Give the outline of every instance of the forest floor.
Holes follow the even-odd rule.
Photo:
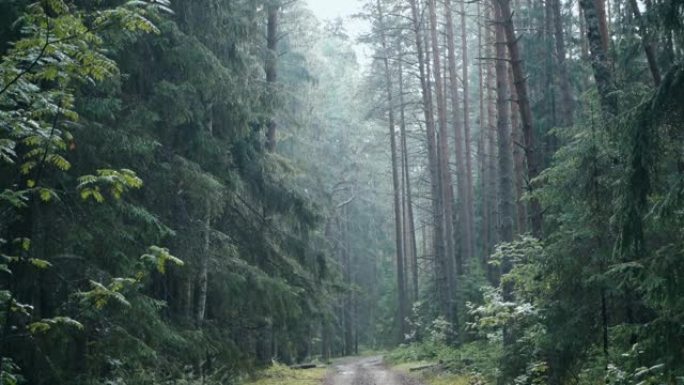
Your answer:
[[[343,359],[335,363],[329,372],[324,385],[420,385],[417,381],[399,372],[391,369],[385,365],[381,356],[373,356],[371,357],[356,357]]]

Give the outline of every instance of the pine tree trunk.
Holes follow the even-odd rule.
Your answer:
[[[646,24],[643,19],[636,0],[628,0],[630,6],[639,26],[639,33],[641,37],[644,50],[653,80],[656,87],[660,85],[662,79],[657,61],[654,45],[646,27]]]
[[[341,252],[344,280],[348,285],[352,285],[351,263],[351,259],[349,251],[349,222],[348,205],[344,205],[342,209],[340,222],[341,244]],[[352,295],[348,292],[344,297],[342,310],[343,314],[343,329],[344,355],[353,355],[353,333],[352,310]]]
[[[493,285],[497,285],[498,276],[495,268],[488,264],[489,256],[493,247],[499,240],[498,234],[500,221],[499,200],[499,184],[498,186],[500,172],[498,165],[499,154],[497,141],[498,131],[497,102],[496,64],[498,60],[488,62],[487,72],[488,112],[488,125],[487,132],[488,152],[489,186],[487,189],[487,206],[490,213],[490,225],[487,232],[489,236],[489,241],[486,245],[485,252],[483,256],[489,282]],[[496,42],[495,29],[491,27],[487,29],[488,42],[487,47],[487,57],[494,57],[496,54]],[[491,6],[486,9],[486,20],[492,20],[491,13]]]
[[[410,0],[413,29],[415,35],[417,59],[418,63],[426,128],[428,159],[428,166],[430,174],[430,181],[433,222],[432,238],[434,242],[432,246],[435,262],[439,261],[444,259],[444,232],[442,223],[439,216],[442,209],[440,188],[439,187],[439,177],[437,153],[437,146],[435,136],[435,127],[430,79],[430,65],[427,40],[427,35],[422,34],[420,18],[421,13],[418,7],[417,0]],[[438,292],[438,299],[442,297]],[[440,306],[444,305],[442,304],[440,300]]]
[[[597,16],[600,36],[601,45],[603,49],[606,54],[609,50],[609,40],[608,24],[607,20],[605,0],[593,0]]]
[[[601,15],[597,9],[595,0],[580,0],[586,23],[586,29],[592,66],[599,94],[601,106],[604,113],[608,118],[615,116],[618,110],[618,103],[615,86],[613,82],[611,68],[606,49],[602,41]]]
[[[204,321],[206,313],[206,309],[208,286],[208,270],[210,246],[211,218],[211,207],[207,204],[205,220],[204,237],[204,241],[202,253],[200,260],[198,279],[198,298],[195,319],[197,327],[201,327]]]
[[[400,126],[398,150],[399,154],[400,185],[401,205],[402,246],[404,259],[403,262],[405,275],[404,286],[407,298],[407,304],[412,301],[411,295],[412,291],[408,277],[411,270],[411,253],[409,228],[407,203],[406,184],[407,180],[406,175],[406,161],[404,145],[404,138],[402,134],[405,130],[405,113],[402,105],[400,108]]]
[[[496,62],[495,66],[496,74],[497,114],[497,134],[498,144],[499,186],[498,190],[500,202],[499,207],[500,218],[499,241],[504,242],[509,242],[513,240],[514,209],[513,170],[513,158],[511,142],[510,113],[506,47],[506,40],[504,30],[504,18],[499,7],[495,5],[496,22]],[[494,0],[498,5],[500,0]]]
[[[489,177],[488,170],[487,132],[488,122],[485,113],[485,97],[486,93],[483,67],[485,63],[483,59],[483,20],[482,7],[481,2],[477,2],[478,36],[478,75],[479,97],[479,129],[478,152],[480,188],[481,210],[482,223],[479,240],[482,247],[481,250],[485,250],[489,241],[487,232],[489,225],[489,211],[487,206],[488,182]]]
[[[278,28],[278,16],[279,10],[278,6],[272,4],[268,6],[267,13],[267,58],[265,67],[266,77],[266,81],[270,89],[270,94],[275,95],[275,84],[277,81],[277,63],[278,57],[277,48],[278,36],[277,38]],[[269,152],[275,152],[277,140],[276,138],[277,124],[272,116],[267,125],[266,142],[266,147]]]
[[[418,299],[418,265],[416,236],[415,221],[413,209],[413,197],[411,185],[408,151],[406,125],[404,91],[403,64],[403,52],[399,59],[399,85],[400,111],[400,118],[401,142],[403,158],[403,170],[405,182],[406,205],[407,223],[406,230],[407,234],[406,239],[408,240],[407,245],[408,252],[404,254],[410,255],[411,263],[413,297],[414,301]]]
[[[453,16],[451,8],[451,0],[445,0],[444,5],[446,24],[447,56],[449,79],[449,83],[451,91],[452,113],[452,123],[454,127],[455,148],[457,172],[457,186],[459,205],[459,213],[461,240],[461,249],[460,256],[466,258],[472,255],[472,226],[470,225],[469,200],[470,194],[468,190],[469,178],[467,174],[467,163],[465,147],[468,147],[468,142],[464,134],[464,125],[461,123],[467,121],[467,118],[462,121],[459,115],[460,108],[460,104],[458,100],[458,80],[454,39],[454,35]],[[463,271],[461,264],[457,264],[457,273],[460,275]],[[465,107],[467,102],[463,102]]]
[[[437,27],[436,0],[429,0],[430,38],[432,47],[433,69],[435,84],[435,94],[437,101],[437,111],[439,131],[439,141],[438,152],[440,176],[441,196],[443,211],[439,213],[440,219],[444,225],[444,235],[446,250],[444,257],[437,263],[440,275],[438,285],[439,290],[442,294],[442,312],[457,330],[453,299],[453,261],[455,256],[453,241],[453,217],[451,189],[451,175],[449,169],[449,159],[445,93],[442,81],[442,72]]]
[[[514,206],[513,173],[513,157],[511,144],[510,113],[510,106],[509,99],[507,61],[505,48],[506,42],[505,32],[506,18],[510,17],[510,13],[502,11],[501,6],[502,0],[494,0],[495,4],[496,24],[496,72],[497,94],[497,108],[498,114],[497,127],[499,150],[499,186],[501,222],[500,227],[500,241],[509,242],[513,241]],[[505,283],[501,295],[505,301],[513,301],[512,283]],[[512,344],[514,337],[509,328],[504,327],[503,334],[503,341],[504,349]],[[510,271],[511,266],[509,259],[505,257],[500,268],[500,273],[504,274]],[[501,366],[504,371],[504,381],[510,379],[505,364]]]
[[[562,127],[568,127],[574,125],[574,102],[572,94],[571,85],[567,67],[565,40],[562,21],[561,6],[561,0],[548,0],[552,8],[554,32],[554,36],[558,69],[558,73],[561,102],[560,108],[561,112],[560,123]]]
[[[380,24],[380,35],[383,52],[382,60],[385,72],[386,94],[388,105],[388,113],[391,156],[392,177],[394,202],[396,259],[398,299],[399,342],[402,342],[405,334],[406,304],[405,277],[402,221],[401,192],[399,184],[398,163],[394,113],[392,83],[389,61],[389,51],[383,23],[383,10],[380,0],[377,0],[377,6],[378,16]]]
[[[467,183],[466,190],[466,207],[468,234],[466,253],[463,257],[465,261],[473,256],[474,252],[474,213],[474,204],[473,173],[471,147],[470,143],[471,139],[469,93],[469,75],[468,70],[469,66],[466,25],[466,12],[465,7],[466,1],[460,1],[461,24],[462,64],[463,106],[463,117],[464,139],[466,163],[466,179]]]
[[[193,276],[189,274],[185,278],[183,283],[184,299],[184,315],[186,320],[191,324],[193,320],[193,297],[194,293]]]
[[[427,85],[428,98],[430,103],[431,121],[433,129],[434,151],[435,162],[431,171],[434,175],[433,185],[434,191],[432,195],[432,199],[435,206],[432,213],[433,219],[433,239],[434,259],[433,268],[435,272],[435,282],[446,282],[446,277],[443,281],[439,279],[439,275],[445,273],[436,268],[440,264],[447,258],[445,228],[445,224],[443,218],[444,203],[442,193],[442,184],[440,166],[440,158],[438,142],[438,135],[435,122],[434,111],[433,86],[430,81],[432,78],[432,63],[431,59],[432,53],[429,48],[426,51],[426,56],[425,61],[427,70],[426,75],[428,80]],[[429,35],[427,32],[424,36],[425,47],[430,47],[429,40]]]
[[[578,0],[579,24],[580,34],[581,56],[582,60],[587,60],[589,57],[589,53],[588,42],[586,38],[587,35],[586,30],[585,19],[584,12],[581,5]]]
[[[526,171],[525,162],[525,157],[523,145],[524,141],[520,123],[519,122],[517,110],[518,108],[517,102],[518,98],[513,82],[512,70],[508,65],[508,70],[509,90],[511,94],[511,101],[510,105],[511,111],[511,119],[512,143],[514,166],[514,181],[516,209],[516,226],[517,234],[522,234],[527,232],[527,205],[523,198],[525,190],[525,175]]]
[[[527,166],[527,174],[528,180],[532,180],[538,176],[540,171],[540,164],[535,132],[534,133],[532,114],[528,96],[527,80],[524,73],[522,59],[519,51],[518,42],[515,31],[510,6],[510,0],[496,0],[500,9],[506,41],[510,58],[517,98],[524,141]],[[538,200],[531,199],[530,204],[530,221],[533,235],[537,237],[541,237],[542,231],[542,213],[541,206]]]

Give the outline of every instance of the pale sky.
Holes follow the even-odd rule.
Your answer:
[[[359,1],[355,0],[305,0],[309,4],[309,8],[321,19],[329,19],[339,17],[337,16],[345,17],[361,11],[361,5]]]
[[[344,20],[344,25],[351,38],[355,39],[361,34],[369,32],[370,27],[366,21],[351,18],[352,14],[362,13],[362,0],[305,0],[309,7],[320,20],[333,19],[341,16]],[[360,61],[363,65],[367,64],[369,53],[366,48],[356,44],[356,50]]]

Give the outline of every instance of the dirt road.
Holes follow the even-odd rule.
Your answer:
[[[325,385],[420,385],[419,383],[398,373],[389,370],[382,362],[382,357],[376,357],[352,358],[341,361],[334,365],[333,369],[326,379]]]

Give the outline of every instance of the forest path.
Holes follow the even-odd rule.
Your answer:
[[[332,370],[325,381],[325,385],[420,385],[417,381],[391,370],[384,364],[381,356],[375,356],[371,357],[358,357],[345,359],[335,364]]]

